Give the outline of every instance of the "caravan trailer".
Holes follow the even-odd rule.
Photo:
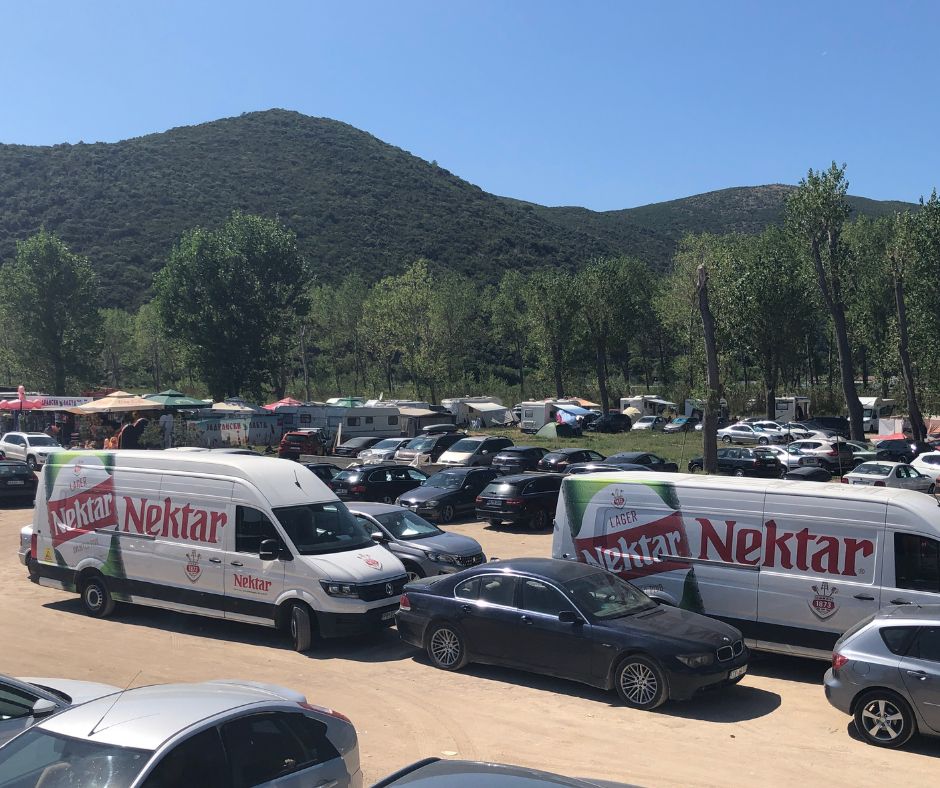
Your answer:
[[[864,431],[867,433],[877,433],[879,430],[879,420],[883,418],[891,418],[894,412],[895,404],[895,400],[891,399],[883,399],[879,397],[860,397],[859,399],[863,407],[863,419]]]
[[[478,420],[483,427],[505,424],[510,415],[509,410],[498,398],[487,396],[449,398],[441,401],[442,406],[454,416],[456,425],[467,425]]]
[[[784,424],[791,421],[802,421],[810,418],[810,398],[806,396],[786,396],[784,397],[777,397],[775,401],[775,421],[780,424]]]
[[[677,404],[664,399],[656,395],[641,395],[637,396],[620,398],[620,408],[621,412],[625,412],[629,408],[634,408],[639,411],[641,416],[655,416],[662,415],[667,411],[677,412]]]

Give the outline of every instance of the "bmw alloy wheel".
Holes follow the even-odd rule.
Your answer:
[[[445,669],[453,669],[460,664],[463,654],[463,649],[460,637],[454,630],[446,626],[440,626],[432,633],[429,643],[430,655],[437,665]]]
[[[623,693],[631,702],[639,706],[645,706],[654,699],[659,689],[657,678],[651,669],[642,663],[632,663],[625,667],[620,676],[620,682]]]

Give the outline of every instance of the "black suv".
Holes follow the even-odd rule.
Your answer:
[[[343,500],[373,501],[377,502],[392,503],[399,496],[421,485],[429,477],[421,471],[411,467],[394,464],[372,464],[360,466],[350,466],[333,477],[329,485],[336,495]]]
[[[850,426],[847,418],[840,416],[818,416],[800,423],[810,429],[840,436],[846,439],[850,437]]]
[[[593,450],[576,448],[563,448],[548,453],[539,461],[537,469],[541,471],[549,471],[564,472],[568,465],[576,463],[593,462],[599,462],[605,460],[605,456]]]
[[[543,530],[551,525],[558,499],[563,474],[523,474],[501,477],[494,480],[484,489],[476,499],[476,515],[478,519],[487,521],[494,526],[503,522],[516,523],[526,523],[533,530]]]
[[[535,471],[539,462],[549,451],[543,447],[523,446],[511,446],[500,450],[493,458],[492,467],[503,474],[519,473],[525,471]]]
[[[338,445],[333,452],[334,456],[340,456],[355,457],[362,451],[370,448],[383,439],[382,437],[362,436],[357,436],[349,439]]]
[[[925,442],[917,442],[912,439],[893,439],[882,441],[876,444],[876,459],[893,461],[907,464],[922,453],[936,451],[931,445]]]
[[[429,455],[432,463],[436,462],[445,451],[460,440],[467,437],[466,433],[458,431],[445,433],[439,432],[428,433],[414,438],[402,448],[395,453],[395,461],[411,463],[420,455]]]
[[[497,476],[497,472],[489,467],[447,467],[435,473],[417,487],[400,496],[396,502],[427,519],[433,519],[443,524],[450,522],[459,514],[472,512],[474,507],[477,495]]]
[[[589,423],[586,428],[589,431],[604,433],[618,433],[630,431],[632,427],[632,419],[627,415],[620,413],[611,413],[603,415]]]
[[[717,472],[741,477],[746,476],[779,478],[785,470],[775,455],[769,450],[762,447],[750,448],[745,447],[721,448],[717,450]],[[703,470],[704,464],[703,456],[689,460],[688,469],[690,473]]]

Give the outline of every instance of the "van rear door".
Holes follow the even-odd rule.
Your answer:
[[[880,500],[826,497],[802,493],[786,494],[769,490],[766,500],[759,586],[757,639],[820,650],[829,650],[840,635],[860,620],[879,609],[881,602],[880,576],[884,544],[886,504]]]

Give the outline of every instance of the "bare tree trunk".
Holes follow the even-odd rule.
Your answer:
[[[709,304],[707,286],[707,272],[704,264],[698,266],[697,292],[702,323],[706,357],[707,396],[703,416],[703,461],[705,473],[717,473],[717,422],[720,406],[721,392],[720,388],[718,356],[717,352],[714,320]]]
[[[602,412],[606,415],[609,411],[609,397],[607,384],[606,351],[605,343],[602,340],[595,343],[595,361],[598,384],[602,408]]]
[[[919,442],[925,440],[924,421],[917,399],[911,362],[908,347],[909,342],[905,300],[903,288],[903,277],[896,268],[894,280],[896,304],[898,317],[899,339],[898,349],[907,399],[914,441]]]
[[[304,384],[305,398],[306,403],[311,401],[306,348],[306,341],[305,339],[307,326],[304,322],[301,327],[300,336],[300,342],[301,360]]]

